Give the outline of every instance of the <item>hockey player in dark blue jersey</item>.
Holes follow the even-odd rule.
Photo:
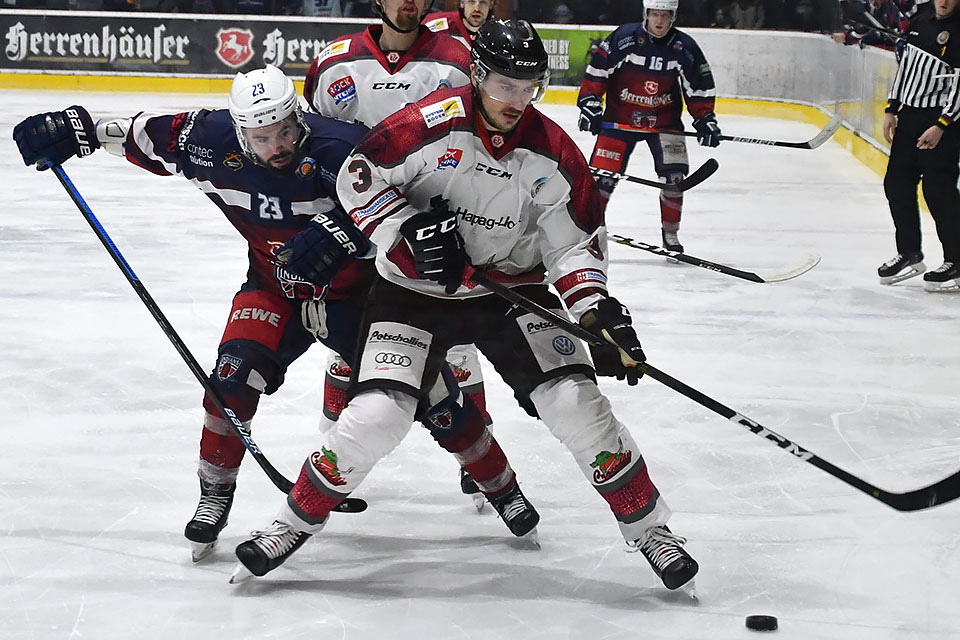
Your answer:
[[[656,173],[666,182],[680,182],[689,172],[686,144],[683,136],[660,132],[682,129],[681,114],[685,101],[702,146],[719,146],[721,134],[714,111],[715,85],[711,70],[699,46],[689,35],[673,27],[679,0],[643,0],[644,22],[623,24],[601,42],[591,57],[579,93],[580,129],[599,135],[589,164],[594,167],[618,173],[624,173],[637,142],[646,141],[653,155]],[[660,200],[663,247],[682,253],[683,248],[678,239],[683,199],[682,194],[661,191]],[[604,177],[597,180],[606,204],[617,185],[617,179]],[[610,124],[650,130],[650,133],[615,130]]]
[[[226,110],[203,110],[167,115],[141,115],[94,122],[83,106],[29,117],[14,128],[14,136],[26,164],[58,165],[75,155],[83,157],[102,147],[157,175],[181,175],[203,191],[248,242],[248,278],[235,296],[210,381],[244,425],[249,426],[262,394],[272,394],[283,382],[287,367],[318,340],[352,363],[363,306],[373,274],[372,260],[361,260],[372,246],[341,209],[335,185],[342,164],[368,129],[362,125],[302,112],[293,82],[274,66],[235,76]],[[439,384],[429,397],[437,405],[422,419],[440,445],[455,455],[465,471],[497,488],[487,494],[496,507],[504,494],[520,492],[515,476],[498,444],[489,433],[475,404],[461,392],[451,371],[448,385]],[[201,496],[195,515],[186,525],[185,536],[193,543],[194,562],[210,554],[231,508],[244,446],[209,398],[205,398],[199,465]],[[531,506],[524,514],[511,512],[504,520],[514,535],[524,536],[540,518]],[[314,473],[309,459],[301,473]]]

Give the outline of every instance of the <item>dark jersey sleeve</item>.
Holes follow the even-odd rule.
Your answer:
[[[124,147],[126,156],[129,161],[157,175],[169,175],[181,173],[183,160],[188,138],[198,120],[205,118],[209,111],[200,110],[169,115],[157,115],[141,113],[133,118]]]

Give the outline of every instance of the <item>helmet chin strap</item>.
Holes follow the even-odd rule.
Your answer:
[[[404,34],[412,33],[418,30],[420,26],[419,21],[413,28],[404,30],[400,28],[388,17],[381,4],[382,0],[374,0],[374,9],[375,11],[385,24],[395,31]],[[426,14],[425,13],[421,17],[421,21]],[[428,12],[430,7],[427,7]]]

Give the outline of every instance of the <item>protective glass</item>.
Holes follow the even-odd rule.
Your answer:
[[[545,95],[549,81],[549,72],[545,73],[543,77],[538,80],[527,79],[526,80],[511,78],[490,70],[481,67],[477,68],[477,76],[478,84],[489,97],[497,101],[516,106],[523,106],[539,102]]]

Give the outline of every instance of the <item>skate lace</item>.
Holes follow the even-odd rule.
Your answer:
[[[955,263],[951,262],[944,262],[941,266],[933,270],[931,273],[943,273],[953,269]]]
[[[680,547],[686,543],[686,538],[674,534],[662,526],[658,526],[648,530],[644,536],[628,544],[628,552],[634,552],[639,551],[661,570],[674,561],[683,557]]]
[[[507,500],[496,505],[499,512],[504,520],[509,522],[527,510],[528,506],[522,494],[518,494]]]
[[[262,530],[256,530],[251,532],[252,537],[251,541],[255,544],[271,558],[275,559],[280,557],[292,548],[299,538],[300,534],[289,525],[279,521],[274,521],[270,526]]]
[[[904,259],[904,254],[898,254],[894,257],[883,264],[883,268],[892,268]]]
[[[228,505],[230,497],[208,496],[201,496],[196,512],[193,519],[211,525],[216,525],[219,519],[225,511]]]

